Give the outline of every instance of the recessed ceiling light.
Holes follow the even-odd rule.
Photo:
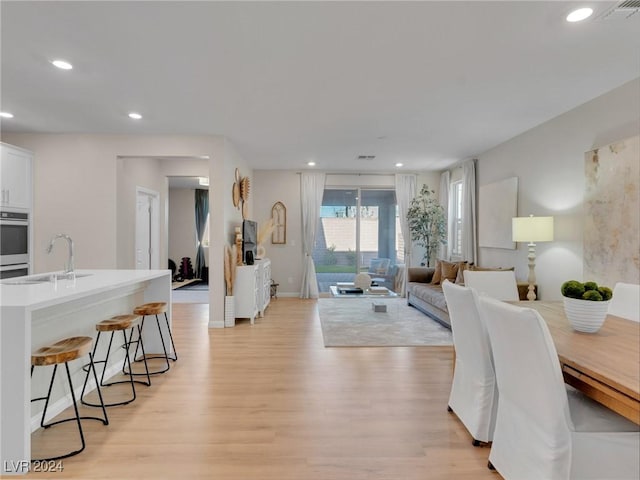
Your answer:
[[[138,113],[134,112],[132,112],[127,115],[132,119],[133,119],[137,120],[142,119],[142,115]]]
[[[567,22],[578,22],[584,20],[592,15],[594,9],[586,7],[587,8],[583,8],[577,9],[568,14],[566,18]]]
[[[0,112],[0,117],[5,118],[12,118],[15,116],[9,112]]]
[[[308,164],[306,165],[310,166],[314,166],[317,164],[313,161],[310,161],[306,163]]]
[[[397,168],[403,167],[403,163],[399,162],[395,164],[395,167],[399,167]]]
[[[57,59],[50,62],[59,69],[68,70],[69,70],[73,68],[73,66],[68,62],[63,60]]]

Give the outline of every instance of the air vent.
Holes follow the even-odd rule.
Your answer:
[[[640,9],[640,0],[627,0],[622,2],[615,8],[618,9]]]
[[[627,19],[636,14],[640,11],[640,0],[625,0],[620,3],[600,16],[600,19],[609,21],[612,20],[622,20]]]
[[[357,159],[360,160],[372,160],[376,158],[376,156],[374,155],[358,155]]]

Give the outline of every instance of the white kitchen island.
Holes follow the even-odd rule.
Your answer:
[[[42,346],[67,337],[80,335],[96,337],[95,325],[98,321],[122,314],[131,313],[136,305],[149,302],[167,302],[169,319],[171,325],[171,270],[77,270],[75,279],[43,280],[43,275],[0,280],[0,475],[27,473],[31,456],[30,432],[37,427],[43,405],[31,404],[32,386],[37,397],[43,393],[39,390],[50,379],[51,370],[43,367],[35,368],[33,380],[30,376],[30,357],[32,351]],[[163,353],[155,321],[145,323],[143,334],[146,353]],[[71,405],[71,397],[61,389],[53,394],[53,414],[58,413]],[[84,380],[83,361],[77,360],[72,368],[73,381],[78,399]],[[118,356],[107,368],[107,375],[116,373]]]

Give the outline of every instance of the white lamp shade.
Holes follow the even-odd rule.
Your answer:
[[[529,242],[533,243],[537,242],[552,241],[554,236],[554,226],[553,217],[538,217],[530,216],[528,217],[516,217],[512,219],[512,234],[514,242]]]

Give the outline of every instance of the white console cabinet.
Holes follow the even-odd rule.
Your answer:
[[[33,156],[31,152],[3,143],[0,146],[0,179],[1,187],[0,204],[4,207],[10,207],[27,210],[31,208],[31,196],[32,160]]]
[[[236,270],[236,275],[234,287],[235,309],[235,318],[249,318],[253,325],[256,315],[264,316],[264,313],[270,301],[271,263],[269,259],[262,259],[257,261],[252,265],[238,266]]]

